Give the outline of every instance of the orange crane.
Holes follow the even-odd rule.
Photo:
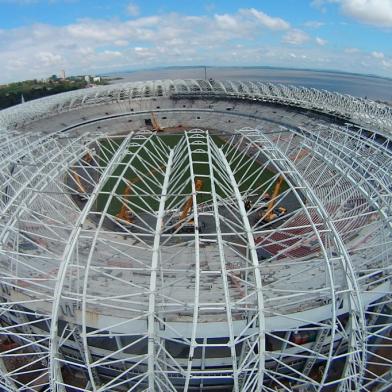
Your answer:
[[[77,187],[79,192],[78,196],[81,200],[85,201],[89,198],[86,195],[86,190],[82,183],[80,175],[73,169],[71,169],[71,175]],[[91,150],[90,150],[83,156],[82,160],[82,164],[84,163],[88,163],[88,164],[93,160],[93,156],[92,154],[94,153],[95,149]]]
[[[134,215],[127,204],[123,200],[122,205],[122,206],[119,212],[116,216],[117,218],[127,222],[127,223],[131,224],[133,221]],[[138,181],[134,181],[132,182],[127,184],[124,192],[123,197],[127,201],[131,192],[131,185],[129,185]]]
[[[151,112],[151,117],[153,129],[154,130],[158,132],[162,132],[163,130],[160,126],[156,116],[154,112]]]
[[[120,210],[116,216],[117,218],[127,222],[129,224],[133,223],[134,215],[127,203],[123,201],[122,206]],[[127,183],[123,196],[124,199],[127,200],[129,199],[129,196],[132,190],[131,186],[142,180],[141,179],[140,177],[134,177],[133,179],[128,182]],[[165,166],[160,164],[159,168],[155,169],[151,171],[151,175],[157,172]]]
[[[85,163],[92,163],[90,162],[94,159],[93,158],[90,152],[89,153],[88,151],[82,159]]]
[[[72,170],[72,177],[76,184],[78,189],[79,193],[78,195],[80,199],[84,201],[87,200],[86,191],[81,181],[80,176],[76,171]]]
[[[276,209],[274,208],[277,200],[277,198],[280,193],[284,180],[283,176],[280,176],[277,181],[275,185],[274,190],[266,209],[261,211],[258,216],[258,220],[262,220],[263,223],[267,223],[271,222],[279,217],[284,215],[287,213],[287,209],[281,206]]]
[[[189,214],[193,206],[193,196],[190,196],[184,204],[182,208],[181,213],[179,217],[179,221],[176,227],[178,229],[179,229],[186,218]],[[196,192],[200,191],[203,187],[204,183],[201,179],[196,179],[195,182],[195,188]],[[194,221],[190,220],[183,225],[183,229],[187,230],[189,229],[194,230]]]

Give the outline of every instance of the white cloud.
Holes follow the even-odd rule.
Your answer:
[[[255,8],[252,8],[248,9],[243,9],[240,11],[241,13],[254,16],[258,22],[259,22],[265,27],[272,30],[286,30],[290,28],[290,24],[288,22],[281,18],[277,17],[272,17],[268,15],[261,11],[255,9]]]
[[[392,70],[392,59],[388,60],[383,60],[382,63],[385,68],[391,68]]]
[[[315,40],[317,44],[321,46],[325,46],[328,42],[328,41],[319,37],[316,37]]]
[[[308,28],[317,29],[325,25],[325,22],[317,21],[308,21],[304,23],[304,26]]]
[[[379,59],[384,59],[385,56],[384,53],[376,51],[373,51],[371,54],[374,58]]]
[[[101,53],[104,55],[110,57],[119,57],[123,56],[123,53],[119,51],[107,50],[106,50]]]
[[[123,21],[85,19],[65,26],[43,25],[34,25],[11,29],[0,29],[0,82],[31,78],[40,78],[55,73],[64,68],[68,74],[72,74],[112,70],[117,68],[144,67],[148,65],[166,65],[183,63],[190,61],[197,63],[217,61],[233,62],[230,46],[232,40],[246,39],[259,32],[255,27],[256,22],[238,13],[219,16],[190,16],[171,13],[157,16],[141,17]],[[238,56],[234,61],[241,60],[246,49],[238,49]],[[141,49],[132,49],[131,45]],[[257,59],[256,55],[248,59]]]
[[[312,37],[303,31],[290,27],[289,23],[282,19],[269,16],[255,9],[241,9],[237,12],[223,14],[196,16],[171,13],[142,17],[133,17],[127,20],[97,19],[85,19],[63,26],[38,24],[10,29],[0,29],[0,83],[23,79],[45,77],[65,69],[68,74],[80,74],[106,72],[122,69],[143,68],[150,66],[207,64],[216,65],[270,65],[283,66],[289,64],[298,67],[328,67],[360,72],[369,72],[390,73],[390,59],[385,51],[385,57],[377,59],[370,53],[361,52],[355,49],[338,52],[324,43],[328,37]],[[290,50],[284,45],[275,44],[278,38],[291,45]],[[301,45],[308,42],[314,45]],[[361,65],[364,60],[367,66]]]
[[[129,45],[129,42],[128,41],[123,39],[118,39],[120,40],[116,40],[112,43],[116,46],[123,47],[125,47]]]
[[[325,4],[334,1],[332,0],[312,0],[311,2],[311,6],[318,9],[323,13],[325,13],[327,10],[325,6]]]
[[[348,15],[357,20],[364,23],[374,25],[378,27],[392,27],[392,0],[341,0],[341,4],[343,12]]]
[[[382,28],[388,27],[392,27],[392,0],[313,0],[311,4],[319,8],[324,12],[326,11],[325,5],[329,3],[334,3],[339,4],[340,8],[343,13],[359,22]]]
[[[131,16],[138,16],[140,12],[139,7],[138,5],[132,2],[127,5],[127,13]]]
[[[226,14],[218,15],[220,14],[215,14],[214,17],[216,22],[219,27],[223,29],[236,30],[240,27],[239,26],[237,19],[233,16]]]
[[[346,48],[344,51],[345,53],[350,54],[358,53],[361,51],[357,48]]]
[[[309,40],[309,36],[304,32],[302,30],[296,29],[292,29],[285,34],[283,38],[283,42],[293,45],[299,45],[303,44]]]
[[[86,23],[82,23],[74,24],[67,27],[69,35],[75,38],[82,39],[92,39],[98,41],[105,41],[110,40],[110,35],[103,29],[99,25],[92,23]]]
[[[278,17],[274,17],[254,8],[248,8],[246,9],[240,9],[237,13],[231,14],[215,14],[213,20],[219,29],[233,32],[241,36],[250,38],[259,34],[265,29],[278,32],[290,29],[290,24],[285,20]],[[193,17],[197,23],[200,22],[200,17]],[[209,28],[213,30],[215,26],[210,25]]]
[[[42,65],[46,67],[48,66],[57,65],[61,63],[62,59],[61,55],[47,51],[43,51],[45,52],[38,52],[35,56],[35,57]]]

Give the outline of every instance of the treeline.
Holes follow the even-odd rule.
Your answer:
[[[22,95],[23,95],[25,101],[29,101],[35,99],[55,94],[78,89],[84,88],[89,84],[82,78],[77,78],[70,80],[50,80],[46,81],[30,80],[13,83],[6,85],[0,86],[0,109],[4,109],[11,106],[21,103]]]

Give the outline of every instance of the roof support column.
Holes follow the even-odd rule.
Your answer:
[[[79,236],[82,230],[83,224],[87,218],[93,206],[100,191],[105,186],[105,181],[100,181],[94,189],[90,198],[86,203],[82,212],[71,233],[66,247],[64,250],[61,264],[59,268],[56,285],[54,291],[54,296],[52,310],[52,322],[50,332],[49,361],[50,370],[49,368],[51,390],[55,391],[58,390],[56,381],[60,381],[61,370],[58,364],[58,320],[62,290],[67,274],[68,264],[71,262],[74,251],[77,245]],[[102,178],[107,178],[114,171],[117,166],[116,164],[121,161],[128,151],[128,143],[134,133],[130,133],[124,140],[114,155],[102,174]]]
[[[261,140],[262,144],[269,146],[269,153],[275,162],[275,166],[279,169],[284,177],[286,177],[285,173],[289,173],[295,183],[302,187],[302,192],[306,195],[306,199],[310,201],[317,207],[319,215],[330,232],[344,272],[347,289],[347,295],[349,304],[350,326],[350,335],[347,342],[349,346],[346,366],[342,377],[348,379],[347,385],[355,385],[357,389],[362,381],[364,369],[364,357],[366,354],[366,343],[364,333],[366,325],[361,300],[361,296],[350,257],[343,241],[328,212],[322,202],[313,190],[311,185],[302,175],[295,165],[285,153],[265,135],[258,130],[254,138],[247,136],[248,140],[254,143],[257,139]],[[333,345],[330,346],[328,369],[332,360],[332,351]],[[351,376],[349,371],[356,371],[357,366],[354,361],[359,362],[359,371]],[[328,373],[326,370],[321,381],[320,390],[325,381]],[[342,382],[339,387],[339,391],[346,383]],[[283,166],[280,165],[284,162]]]
[[[165,213],[165,206],[167,198],[167,193],[169,184],[169,180],[173,161],[173,154],[174,150],[170,150],[162,190],[157,217],[157,219],[153,246],[151,267],[150,288],[148,314],[148,385],[151,392],[155,391],[155,377],[156,377],[154,364],[156,360],[155,355],[155,308],[157,284],[157,271],[160,255],[160,240],[162,232],[163,220]]]
[[[234,336],[230,295],[228,278],[227,274],[225,254],[224,249],[224,242],[221,229],[219,211],[219,204],[217,198],[217,194],[215,185],[214,164],[211,157],[212,153],[211,140],[208,134],[207,140],[209,168],[211,181],[211,194],[213,202],[213,211],[215,223],[218,247],[219,251],[222,274],[223,286],[224,287],[225,299],[226,314],[229,332],[230,349],[231,353],[234,386],[233,391],[238,392],[239,390],[237,359],[234,343]]]
[[[187,144],[187,148],[189,160],[189,166],[191,177],[192,196],[193,206],[193,217],[195,229],[195,295],[192,325],[191,346],[189,352],[189,357],[187,367],[186,379],[184,386],[184,392],[188,392],[192,369],[192,363],[195,349],[197,328],[197,323],[199,315],[200,287],[200,234],[198,229],[199,225],[199,220],[197,204],[195,181],[196,178],[193,167],[192,152],[188,133],[185,134]],[[205,347],[203,347],[204,351]]]
[[[246,235],[251,262],[254,270],[256,295],[258,312],[257,318],[259,323],[258,344],[258,361],[259,363],[257,369],[257,386],[256,390],[262,390],[265,362],[265,330],[264,309],[264,305],[262,291],[262,283],[259,264],[252,229],[246,212],[244,203],[236,180],[229,164],[223,151],[219,148],[219,153],[224,164],[232,186],[234,191],[234,195],[237,202]]]

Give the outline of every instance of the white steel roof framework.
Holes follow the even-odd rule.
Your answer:
[[[0,126],[4,128],[15,129],[38,119],[54,116],[61,113],[85,107],[115,102],[120,103],[142,98],[151,98],[183,96],[188,97],[197,96],[225,98],[244,98],[262,102],[278,103],[289,106],[300,107],[338,116],[363,126],[372,127],[390,134],[392,130],[392,110],[390,106],[369,100],[348,95],[298,86],[246,81],[211,81],[189,79],[191,80],[162,80],[111,85],[73,91],[27,102],[24,104],[23,111],[17,106],[2,111],[0,118]]]
[[[1,147],[1,214],[0,237],[1,289],[1,332],[0,386],[10,391],[32,388],[65,391],[67,386],[83,391],[148,391],[207,390],[217,384],[234,391],[321,390],[329,386],[344,391],[387,387],[390,383],[390,285],[392,193],[392,160],[389,139],[382,142],[357,127],[319,126],[313,129],[242,129],[217,136],[213,131],[194,129],[176,135],[175,143],[165,134],[137,131],[125,135],[55,133],[47,135],[5,130]],[[231,93],[263,91],[288,96],[296,89],[257,83],[186,81],[162,81],[96,89],[94,98],[130,99],[132,95],[156,96],[170,91],[190,93],[204,91]],[[38,116],[47,117],[48,104],[58,105],[59,111],[89,102],[89,93],[77,92],[28,105],[21,121],[32,121],[30,109],[36,104]],[[274,204],[288,206],[288,213],[271,223],[260,223],[266,207],[265,192],[272,193],[279,176],[286,182]],[[113,206],[125,205],[133,213],[131,223],[117,217]],[[3,123],[9,127],[17,112],[17,108],[0,113]],[[178,217],[190,197],[193,207],[182,221]],[[67,368],[81,376],[78,383],[67,374]],[[375,110],[380,106],[358,100],[355,104],[369,105]],[[327,93],[306,91],[314,97]],[[253,208],[247,209],[244,201],[251,200]],[[126,186],[131,186],[130,196],[123,193]],[[204,185],[200,190],[195,184],[200,179]],[[383,126],[389,127],[386,112]]]

